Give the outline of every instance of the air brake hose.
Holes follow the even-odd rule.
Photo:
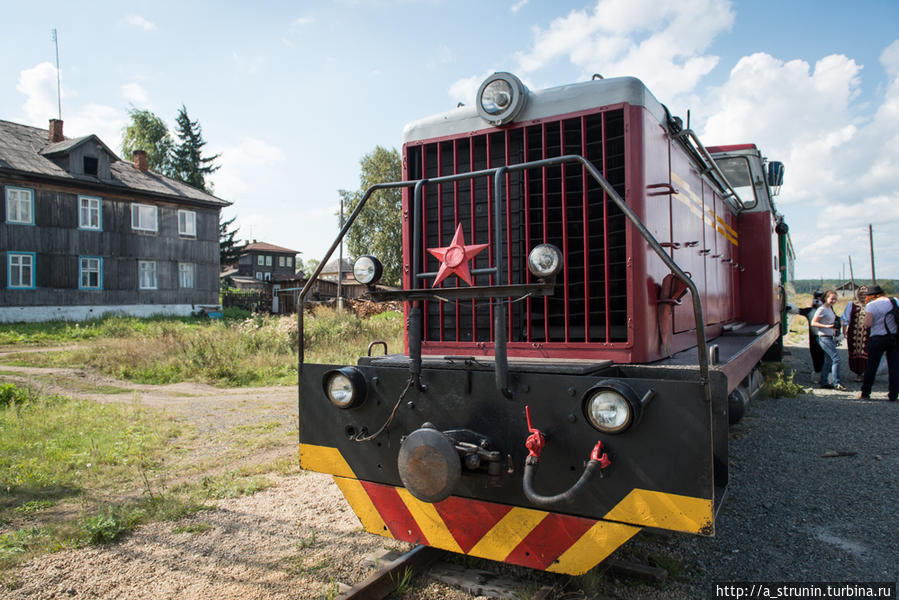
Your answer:
[[[594,447],[587,465],[577,482],[564,492],[551,496],[546,496],[539,494],[534,490],[533,483],[539,461],[539,455],[545,445],[545,436],[537,429],[532,427],[530,419],[529,407],[526,405],[526,414],[528,429],[531,434],[525,443],[530,453],[526,459],[523,480],[523,490],[527,499],[535,505],[545,507],[557,504],[570,504],[590,482],[595,474],[610,465],[609,457],[603,450],[602,442],[598,440]]]

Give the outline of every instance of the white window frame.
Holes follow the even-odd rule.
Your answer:
[[[280,267],[284,267],[285,265],[285,257],[281,256],[279,256],[278,259],[278,266]]]
[[[260,266],[264,266],[265,264],[265,259],[264,255],[258,255],[257,258],[257,265]]]
[[[103,290],[103,272],[102,267],[103,261],[102,257],[79,256],[79,289],[86,290]],[[96,273],[97,277],[97,285],[90,285],[90,274]],[[88,282],[85,284],[85,276],[88,276]]]
[[[158,232],[158,207],[154,205],[149,205],[136,203],[132,203],[132,230]],[[152,223],[148,222],[152,220]]]
[[[291,268],[293,267],[293,257],[285,257],[285,266]]]
[[[179,235],[196,237],[197,233],[197,215],[195,211],[185,210],[178,210],[178,229]]]
[[[7,284],[9,289],[35,289],[35,273],[36,253],[32,252],[8,252],[7,257]],[[28,280],[27,284],[23,282],[23,272],[26,268],[28,271]],[[18,270],[15,284],[13,273],[14,269]]]
[[[266,281],[270,281],[271,279],[272,273],[270,272],[264,272],[264,275],[263,280]]]
[[[191,289],[195,288],[196,274],[196,264],[188,262],[179,262],[179,287],[182,289]]]
[[[255,278],[260,281],[264,280],[263,279],[263,272],[257,271],[255,273]]]
[[[34,190],[26,188],[6,186],[6,222],[12,224],[35,225],[34,210]],[[27,215],[21,215],[27,211]]]
[[[78,196],[79,224],[79,229],[86,230],[93,230],[98,231],[102,230],[102,199],[99,197],[85,196]],[[96,215],[96,224],[93,224],[94,218]]]
[[[272,266],[272,257],[273,256],[270,255],[266,256],[266,266]]]
[[[157,261],[150,261],[140,260],[138,263],[138,271],[139,289],[144,290],[153,290],[158,289],[158,280]]]

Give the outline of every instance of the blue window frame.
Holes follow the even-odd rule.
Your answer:
[[[6,186],[6,223],[15,224],[34,225],[34,191],[31,189],[18,187]]]
[[[36,252],[21,252],[11,251],[7,253],[7,286],[11,289],[35,289],[35,274]]]
[[[79,289],[86,290],[103,290],[103,261],[102,257],[79,256]]]
[[[79,229],[101,231],[102,229],[102,199],[98,197],[86,196],[78,196],[78,215]]]

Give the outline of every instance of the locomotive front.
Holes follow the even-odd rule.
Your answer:
[[[727,482],[728,401],[741,387],[756,391],[751,369],[778,333],[776,323],[758,325],[729,360],[707,345],[706,337],[722,336],[739,317],[739,303],[721,300],[736,295],[741,275],[737,238],[741,202],[705,150],[635,78],[597,80],[532,93],[512,74],[496,73],[481,85],[476,104],[407,125],[404,135],[404,181],[381,185],[403,187],[404,286],[393,291],[375,287],[380,268],[375,257],[361,257],[356,272],[375,298],[403,300],[407,319],[404,354],[361,357],[356,365],[303,364],[301,340],[299,422],[301,467],[331,474],[367,531],[401,540],[550,571],[579,575],[590,569],[645,526],[711,536]],[[681,268],[680,248],[691,248],[691,275]],[[702,286],[696,286],[697,264],[702,265]],[[715,310],[703,313],[706,299]]]

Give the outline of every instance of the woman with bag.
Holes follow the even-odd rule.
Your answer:
[[[899,304],[895,298],[885,296],[881,287],[877,284],[869,286],[864,323],[870,330],[868,345],[868,358],[860,395],[860,399],[869,399],[878,366],[883,355],[886,355],[889,378],[889,388],[888,397],[889,401],[896,401],[899,394],[899,320],[896,315],[899,311]]]
[[[825,355],[824,363],[822,367],[820,384],[822,388],[843,391],[847,390],[840,382],[840,357],[837,348],[836,338],[840,332],[840,325],[832,306],[837,302],[837,293],[833,290],[828,290],[824,295],[824,304],[817,309],[811,322],[812,330],[818,337],[818,341]],[[832,384],[828,383],[828,376],[832,377]]]

